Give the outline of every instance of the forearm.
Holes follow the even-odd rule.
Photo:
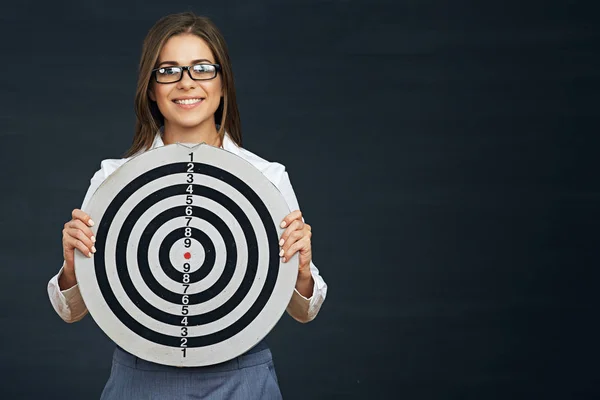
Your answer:
[[[75,274],[73,269],[66,268],[66,266],[65,266],[58,280],[60,290],[63,291],[71,288],[77,284],[77,282]]]
[[[287,312],[296,320],[303,323],[306,323],[314,319],[319,311],[326,296],[327,287],[317,268],[311,263],[310,270],[310,278],[303,273],[299,273],[296,285],[296,289],[293,293],[287,308]]]
[[[63,263],[63,266],[57,275],[54,276],[48,283],[48,294],[53,307],[59,316],[66,322],[70,323],[78,321],[84,317],[87,313],[87,308],[82,298],[76,281],[71,287],[67,287],[70,280],[68,276],[68,272]],[[65,281],[68,283],[63,283],[67,289],[61,289],[61,281]],[[66,273],[66,279],[62,279]]]
[[[303,297],[309,298],[312,296],[314,287],[314,280],[310,271],[310,267],[302,270],[298,273],[298,277],[296,283],[296,289]]]

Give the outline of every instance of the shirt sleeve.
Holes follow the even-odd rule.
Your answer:
[[[304,323],[312,321],[318,313],[325,299],[327,291],[327,285],[321,276],[317,268],[311,260],[310,270],[314,281],[313,292],[310,298],[306,298],[295,289],[286,310],[291,317],[300,322]],[[298,202],[291,184],[287,171],[283,170],[281,179],[277,187],[284,197],[291,211],[298,210],[299,208]]]
[[[66,290],[61,291],[59,285],[58,281],[63,271],[64,265],[63,261],[63,265],[55,276],[50,279],[47,286],[47,291],[52,305],[57,314],[66,322],[71,323],[81,320],[88,312],[87,308],[84,302],[77,284]],[[90,185],[87,191],[82,204],[81,209],[85,208],[91,197],[96,190],[108,175],[113,166],[107,159],[101,163],[101,169],[96,172],[90,181]]]
[[[79,288],[77,284],[66,290],[62,291],[60,290],[58,280],[63,272],[64,262],[58,274],[53,277],[48,283],[47,289],[50,300],[53,307],[57,313],[65,322],[72,323],[81,320],[88,312],[87,308],[81,296]]]

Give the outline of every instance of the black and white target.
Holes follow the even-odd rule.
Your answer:
[[[145,360],[173,366],[201,366],[219,363],[243,354],[265,337],[281,317],[291,297],[297,276],[297,257],[284,264],[279,256],[280,223],[290,211],[281,193],[264,175],[247,161],[227,151],[204,144],[192,145],[174,144],[151,150],[128,161],[104,181],[91,198],[85,210],[96,223],[92,230],[96,238],[96,252],[90,259],[76,252],[75,269],[81,293],[91,315],[103,331],[120,347]]]

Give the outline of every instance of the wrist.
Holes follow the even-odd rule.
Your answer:
[[[73,277],[74,279],[75,275],[74,264],[68,265],[70,264],[66,261],[64,261],[62,270],[62,274],[65,275],[70,278]]]
[[[77,284],[76,276],[74,271],[73,269],[69,269],[66,267],[64,267],[58,279],[58,282],[60,290],[63,291],[71,288],[72,287]]]
[[[312,274],[309,268],[304,269],[300,268],[298,272],[297,281],[302,282],[308,282],[312,280]]]
[[[300,294],[306,298],[311,298],[314,288],[314,281],[309,268],[306,272],[299,271],[297,278],[296,285],[296,289]]]

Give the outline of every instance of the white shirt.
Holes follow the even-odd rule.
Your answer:
[[[287,173],[283,165],[273,162],[269,162],[238,146],[225,133],[222,148],[246,160],[259,170],[276,186],[283,196],[291,210],[299,209],[298,203]],[[70,324],[80,320],[89,312],[82,298],[77,284],[67,290],[61,291],[58,282],[65,264],[49,282],[47,287],[50,300],[55,310],[62,319]],[[314,282],[313,294],[310,298],[304,297],[295,289],[286,310],[293,318],[300,322],[309,322],[315,318],[326,296],[327,286],[315,265],[311,262],[310,269]],[[96,172],[92,178],[81,208],[84,209],[95,191],[106,178],[126,162],[129,158],[124,159],[108,159],[102,161],[100,170]],[[164,145],[160,132],[158,132],[151,148],[153,149]]]

